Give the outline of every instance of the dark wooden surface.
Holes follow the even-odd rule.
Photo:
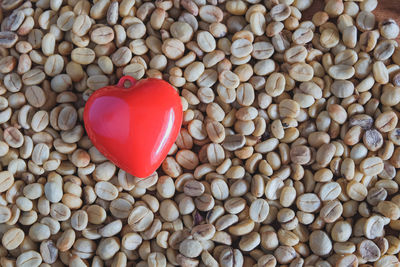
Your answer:
[[[400,0],[378,0],[378,4],[377,9],[373,12],[377,18],[377,22],[387,18],[391,18],[397,21],[397,22],[400,26]],[[314,0],[314,2],[312,6],[304,12],[304,19],[308,20],[312,18],[312,17],[315,12],[323,10],[324,4],[324,0]]]

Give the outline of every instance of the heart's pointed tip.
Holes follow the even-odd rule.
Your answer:
[[[155,168],[142,169],[136,168],[132,169],[131,167],[124,168],[117,165],[119,168],[130,174],[135,177],[139,178],[144,179],[148,178],[156,173],[157,174],[156,169],[157,171],[158,167],[154,169]]]

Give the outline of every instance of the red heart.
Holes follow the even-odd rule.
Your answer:
[[[162,80],[150,78],[137,81],[129,76],[123,76],[117,86],[108,86],[94,92],[87,101],[84,111],[84,120],[87,133],[96,148],[117,166],[137,177],[146,177],[150,175],[159,167],[171,148],[178,135],[182,121],[182,107],[179,95],[171,85]],[[131,86],[127,88],[123,87],[126,81],[131,82]]]

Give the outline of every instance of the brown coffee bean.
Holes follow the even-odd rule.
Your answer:
[[[190,180],[186,182],[183,189],[185,194],[185,195],[193,197],[201,196],[204,192],[205,188],[203,184],[195,180]]]
[[[8,31],[4,31],[0,32],[0,46],[6,48],[10,48],[14,46],[18,40],[18,35],[12,32]]]
[[[225,149],[229,151],[233,151],[243,147],[245,143],[245,140],[244,136],[240,135],[227,135],[222,145]]]
[[[292,161],[292,162],[303,165],[308,163],[310,161],[311,157],[311,152],[309,148],[310,147],[305,146],[301,145],[303,146],[297,146],[293,147],[290,151],[290,157]]]

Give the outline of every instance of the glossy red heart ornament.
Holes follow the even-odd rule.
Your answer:
[[[179,95],[171,85],[162,80],[150,78],[137,81],[129,76],[123,76],[116,86],[108,86],[95,91],[87,101],[84,111],[84,122],[87,133],[94,145],[99,151],[116,165],[131,174],[138,177],[148,177],[159,167],[167,155],[178,135],[182,121],[182,107]],[[132,84],[128,87],[123,86],[128,80]]]

